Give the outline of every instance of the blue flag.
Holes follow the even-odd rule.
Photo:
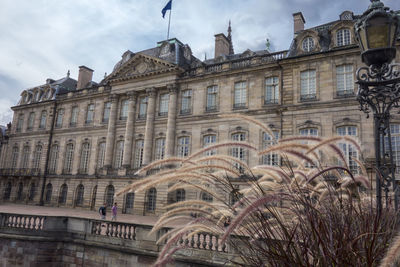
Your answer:
[[[162,16],[164,19],[167,10],[171,10],[172,6],[172,0],[169,0],[169,1],[166,5],[162,10],[161,13],[162,11]]]

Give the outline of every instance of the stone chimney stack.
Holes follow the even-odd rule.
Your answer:
[[[230,51],[230,42],[228,38],[222,33],[220,33],[215,35],[215,58],[216,58],[220,56],[229,55]]]
[[[91,69],[85,66],[79,66],[79,72],[77,84],[77,90],[82,89],[86,87],[88,83],[92,81],[93,73],[94,71]]]
[[[300,12],[296,12],[298,13],[293,13],[294,29],[294,34],[298,33],[300,31],[304,30],[305,19],[304,18],[302,13]]]

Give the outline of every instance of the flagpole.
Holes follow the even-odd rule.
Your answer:
[[[169,39],[170,25],[171,18],[172,8],[168,11],[170,11],[169,14],[169,16],[168,29],[167,34],[167,41]]]

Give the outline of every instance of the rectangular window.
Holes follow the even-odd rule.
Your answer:
[[[146,118],[147,108],[148,97],[146,96],[142,97],[141,96],[139,103],[139,112],[138,117],[139,119],[143,119]]]
[[[264,104],[277,104],[279,99],[279,82],[278,77],[270,77],[266,79],[265,80],[265,95]]]
[[[17,125],[16,130],[17,132],[21,132],[23,127],[24,119],[24,115],[22,114],[21,113],[18,117]]]
[[[179,113],[184,114],[190,114],[191,112],[192,93],[192,90],[186,90],[182,92],[182,97],[181,112]]]
[[[121,168],[122,166],[123,161],[124,145],[124,141],[118,141],[116,147],[116,155],[114,165],[115,169]]]
[[[81,150],[80,167],[80,173],[83,174],[87,174],[88,172],[89,164],[90,148],[90,144],[88,143],[84,143],[82,146]]]
[[[57,113],[57,116],[56,123],[55,127],[58,128],[62,127],[63,116],[64,114],[64,109],[59,109]]]
[[[107,102],[105,103],[104,104],[103,117],[102,122],[104,123],[108,123],[110,114],[111,106],[111,102]]]
[[[301,86],[300,99],[303,100],[312,100],[316,99],[316,71],[314,70],[307,70],[309,71],[305,71],[301,72]]]
[[[269,147],[277,144],[277,140],[279,139],[279,133],[278,131],[274,131],[273,134],[274,134],[273,138],[270,134],[266,133],[263,133],[263,149],[267,149]],[[275,166],[280,165],[280,161],[279,154],[273,153],[272,152],[270,153],[262,156],[262,163],[266,165],[273,166]]]
[[[121,120],[126,120],[128,116],[128,112],[129,102],[126,98],[126,100],[122,100],[121,102],[120,119]]]
[[[138,140],[137,139],[135,149],[136,147],[135,154],[135,162],[134,166],[136,170],[137,169],[141,167],[143,163],[144,144],[144,140]]]
[[[350,96],[354,95],[354,87],[353,70],[353,66],[351,65],[342,65],[336,67],[337,85],[337,96],[341,97],[342,96]]]
[[[86,124],[89,124],[93,122],[94,116],[94,111],[95,105],[93,104],[89,104],[87,109]]]
[[[234,108],[238,108],[238,109],[247,107],[247,83],[244,81],[240,82],[236,82],[234,86]]]
[[[34,153],[32,168],[37,169],[39,169],[41,161],[42,147],[41,145],[37,145]]]
[[[39,129],[45,129],[46,127],[47,115],[47,111],[42,111],[41,116],[41,117],[39,125]]]
[[[400,173],[400,125],[398,124],[391,124],[390,126],[391,140],[391,146],[393,155],[394,165],[396,166],[395,173],[398,174]],[[389,140],[388,136],[385,136],[385,142],[384,140],[385,147],[385,151],[389,151]],[[397,179],[397,174],[396,177]]]
[[[70,126],[76,126],[77,122],[78,112],[79,110],[77,106],[73,106],[75,107],[72,107],[71,113]]]
[[[188,137],[182,137],[178,138],[178,157],[187,157],[189,155],[190,147],[190,138]]]
[[[206,107],[206,111],[212,112],[213,111],[217,111],[218,107],[217,103],[218,95],[218,86],[214,85],[207,88],[207,92]]]
[[[97,168],[101,168],[104,167],[105,154],[106,150],[106,142],[103,142],[99,144],[98,156],[97,161]]]
[[[33,128],[35,116],[35,114],[36,113],[32,112],[29,114],[28,121],[28,125],[27,130],[32,130]]]
[[[28,146],[24,146],[23,151],[22,157],[21,168],[25,169],[29,167],[30,148]]]
[[[168,113],[168,106],[169,98],[169,94],[162,94],[160,95],[159,112],[159,116],[166,116]]]
[[[59,149],[58,145],[53,145],[51,149],[50,155],[49,168],[49,173],[54,174],[56,173],[57,167],[58,155]]]
[[[156,138],[155,155],[155,160],[159,160],[164,159],[165,153],[165,138],[158,138],[157,140]]]
[[[67,174],[71,174],[72,170],[73,162],[74,149],[74,145],[72,144],[68,144],[66,147],[65,161],[64,164],[64,173]]]
[[[11,161],[11,166],[9,167],[14,168],[18,167],[17,166],[18,159],[19,155],[19,148],[17,147],[13,147]]]

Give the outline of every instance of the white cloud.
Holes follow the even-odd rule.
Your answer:
[[[94,77],[96,81],[101,80],[105,72],[109,73],[124,51],[129,50],[136,52],[155,46],[157,42],[166,38],[166,34],[168,19],[162,19],[161,10],[168,0],[149,0],[145,1],[135,0],[71,0],[67,1],[29,0],[2,0],[0,12],[0,86],[1,104],[10,106],[16,103],[22,90],[45,82],[46,78],[62,78],[70,68],[71,76],[77,78],[79,65],[85,65],[95,70]],[[254,50],[264,49],[266,38],[270,39],[273,49],[282,50],[289,48],[293,32],[292,13],[302,11],[306,20],[306,27],[310,27],[337,19],[340,13],[345,10],[351,10],[359,15],[369,4],[369,0],[355,1],[301,0],[204,0],[200,1],[186,0],[174,0],[172,9],[171,35],[190,45],[195,56],[203,60],[205,52],[209,58],[213,57],[214,33],[226,32],[228,21],[232,20],[234,51],[240,53],[248,48]],[[386,0],[385,3],[393,9],[400,10],[400,0]]]

